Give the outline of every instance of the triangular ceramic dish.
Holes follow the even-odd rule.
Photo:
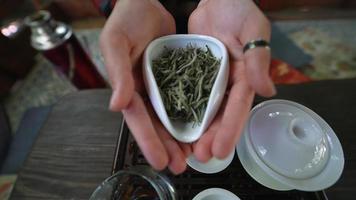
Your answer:
[[[156,113],[164,126],[173,137],[178,140],[185,143],[190,143],[198,140],[207,128],[215,116],[219,108],[225,93],[229,74],[229,60],[227,51],[223,43],[213,37],[201,35],[188,34],[186,35],[170,35],[159,38],[151,42],[145,50],[143,62],[143,76],[147,92],[153,107]],[[218,75],[217,76],[211,92],[207,106],[202,122],[198,125],[193,126],[192,123],[185,123],[177,121],[172,121],[168,116],[163,103],[152,69],[152,60],[157,58],[161,54],[165,47],[172,48],[184,48],[189,44],[194,45],[201,48],[206,49],[206,44],[217,58],[221,58]]]

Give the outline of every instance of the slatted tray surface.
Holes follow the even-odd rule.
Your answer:
[[[200,192],[206,189],[215,187],[227,189],[237,195],[241,200],[327,200],[323,191],[317,192],[302,192],[294,190],[283,192],[271,190],[261,185],[250,177],[243,168],[236,154],[230,166],[221,172],[214,174],[205,174],[198,172],[191,168],[189,168],[183,174],[176,176],[173,175],[167,171],[165,173],[173,183],[178,192],[179,200],[190,200]],[[118,149],[114,165],[114,171],[127,168],[131,166],[144,165],[149,165],[140,151],[136,143],[129,132],[129,131],[125,124],[118,142]]]

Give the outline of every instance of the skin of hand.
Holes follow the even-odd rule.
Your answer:
[[[100,46],[113,91],[110,103],[110,109],[113,111],[121,111],[133,135],[145,157],[152,167],[158,170],[161,170],[167,167],[175,174],[182,173],[186,168],[185,157],[190,154],[190,147],[186,144],[181,144],[175,141],[168,133],[154,114],[149,102],[144,101],[144,87],[142,81],[142,54],[149,42],[156,38],[161,36],[175,33],[175,23],[174,19],[157,0],[118,0],[100,36]]]
[[[228,88],[226,97],[220,110],[216,117],[206,132],[197,142],[192,145],[194,154],[199,161],[205,162],[214,156],[218,158],[225,158],[235,147],[239,139],[245,123],[247,121],[252,104],[255,92],[262,96],[269,97],[274,95],[276,91],[272,82],[268,74],[271,56],[269,50],[264,48],[255,48],[243,53],[243,47],[247,42],[257,39],[263,39],[269,41],[271,29],[269,21],[257,7],[252,0],[202,0],[189,19],[188,27],[189,33],[208,35],[215,37],[224,43],[229,52],[230,58],[230,71]]]

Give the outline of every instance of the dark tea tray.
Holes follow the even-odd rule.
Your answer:
[[[188,167],[188,168],[182,175],[175,176],[167,171],[165,173],[173,183],[179,195],[179,200],[190,200],[200,192],[206,189],[216,187],[226,189],[234,193],[243,200],[327,200],[327,198],[324,191],[312,192],[303,192],[294,190],[281,192],[279,191],[272,190],[263,186],[250,177],[243,168],[236,154],[230,166],[221,172],[214,174],[203,174]],[[149,165],[140,151],[136,143],[130,133],[127,125],[123,122],[120,132],[120,137],[118,138],[117,147],[113,164],[113,173],[117,172],[118,170],[125,169],[131,166],[144,165]]]

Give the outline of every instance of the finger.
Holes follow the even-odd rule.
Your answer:
[[[147,108],[151,117],[154,126],[157,131],[158,135],[164,146],[168,154],[168,167],[173,174],[179,174],[185,171],[187,166],[186,167],[186,162],[185,160],[186,156],[184,151],[178,143],[173,137],[171,137],[160,121],[158,119],[153,110],[151,106],[147,105]]]
[[[172,137],[167,133],[166,129],[162,126],[158,120],[153,120],[155,121],[154,123],[157,131],[158,131],[160,138],[166,149],[168,154],[169,159],[168,162],[168,167],[173,174],[179,174],[185,171],[186,169],[186,162],[185,160],[186,156],[184,151]]]
[[[186,157],[184,153],[175,140],[171,139],[167,139],[163,141],[163,142],[168,152],[169,156],[169,160],[168,167],[172,173],[176,175],[182,173],[186,170],[187,164],[186,166],[186,161],[185,159]]]
[[[257,48],[259,49],[254,49],[246,52],[245,55],[244,59],[247,70],[246,71],[247,79],[252,88],[261,96],[270,97],[276,94],[276,90],[272,81],[269,75],[269,69],[270,65],[271,57],[270,51],[262,48]]]
[[[212,157],[213,155],[211,151],[211,148],[213,141],[215,133],[216,132],[210,131],[206,131],[208,132],[204,133],[196,144],[194,148],[194,154],[197,160],[204,163],[209,161]]]
[[[231,89],[229,95],[222,119],[219,129],[214,138],[212,148],[212,152],[215,157],[222,159],[229,155],[234,148],[240,136],[246,120],[247,120],[252,103],[254,95],[254,93],[245,79],[240,79],[233,84]]]
[[[156,132],[146,108],[140,96],[135,92],[132,99],[127,108],[123,109],[122,112],[129,127],[134,137],[145,157],[149,164],[154,168],[158,170],[164,169],[168,164],[168,155],[164,145],[162,143]]]
[[[235,60],[233,61],[241,60],[243,57],[242,48],[243,48],[241,43],[237,39],[232,36],[231,37],[227,36],[223,37],[220,37],[221,40],[225,45],[229,53],[230,59]]]
[[[192,154],[193,150],[192,149],[192,144],[183,143],[179,143],[180,148],[181,148],[187,158],[190,154]]]
[[[210,160],[213,156],[212,151],[212,146],[214,138],[221,124],[222,112],[223,108],[222,110],[221,108],[219,112],[212,123],[209,127],[208,129],[196,143],[195,142],[194,149],[194,154],[198,161],[202,162],[206,162]],[[223,102],[221,107],[224,107],[225,103],[226,102]]]
[[[100,47],[104,58],[105,66],[107,70],[113,91],[110,103],[110,109],[114,111],[119,111],[124,108],[128,105],[133,95],[134,91],[134,80],[132,74],[132,66],[129,53],[130,51],[127,38],[122,34],[115,34],[112,32],[110,32],[110,24],[109,27],[103,31],[100,37]]]
[[[265,48],[256,48],[245,51],[244,58],[246,69],[247,79],[252,88],[260,95],[267,97],[275,95],[276,91],[273,83],[269,76],[269,70],[271,57],[270,50]],[[270,40],[270,33],[271,31],[270,24],[266,17],[260,12],[256,12],[256,13],[253,17],[247,18],[244,24],[239,38],[242,44],[245,45],[252,40],[261,39],[268,41]]]

